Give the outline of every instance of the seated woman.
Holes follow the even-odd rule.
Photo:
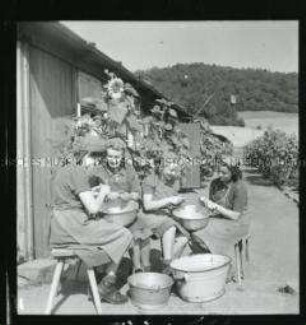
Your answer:
[[[140,183],[137,175],[134,169],[131,165],[125,163],[125,156],[126,144],[119,138],[113,138],[108,141],[106,148],[106,159],[103,161],[101,166],[97,166],[95,170],[94,176],[98,178],[100,183],[107,184],[110,188],[110,193],[107,194],[107,201],[103,207],[103,211],[101,211],[100,215],[103,219],[103,213],[108,213],[120,209],[120,213],[135,211],[136,215],[138,212],[139,206],[138,202],[140,198]],[[133,237],[132,254],[133,265],[135,270],[139,270],[141,267],[141,260],[144,265],[148,264],[149,254],[148,249],[149,251],[148,243],[151,232],[147,229],[140,226],[137,218],[132,225],[127,225],[128,229],[132,232]],[[140,251],[142,252],[140,257]]]
[[[110,189],[110,192],[107,196],[105,205],[103,207],[103,211],[107,212],[119,207],[121,212],[133,210],[138,208],[138,201],[140,197],[140,183],[137,175],[134,169],[131,165],[125,163],[125,154],[126,144],[119,138],[111,138],[106,145],[106,159],[103,159],[101,164],[93,170],[93,177],[97,178],[101,184],[109,185]]]
[[[214,212],[206,228],[202,230],[202,237],[209,249],[213,253],[231,256],[233,255],[233,244],[242,237],[248,234],[250,223],[250,216],[247,211],[248,203],[248,197],[246,184],[242,181],[242,173],[239,167],[228,164],[223,162],[220,167],[220,177],[212,181],[209,190],[209,198],[201,197],[201,201]]]
[[[184,200],[182,196],[178,195],[180,175],[176,156],[169,154],[169,157],[164,157],[163,161],[159,166],[157,172],[150,175],[144,180],[142,188],[143,188],[143,202],[144,212],[139,218],[141,223],[147,228],[151,230],[156,237],[161,238],[162,243],[163,261],[163,266],[165,274],[169,272],[169,266],[171,261],[176,254],[181,251],[190,239],[189,233],[178,223],[169,216],[172,208],[181,204]],[[177,243],[176,252],[175,251],[175,240],[177,230],[182,234],[181,241]],[[149,270],[149,265],[146,266]]]
[[[77,158],[77,165],[70,165],[59,170],[54,180],[54,189],[55,199],[51,224],[50,242],[52,247],[68,247],[73,249],[82,261],[86,263],[88,267],[94,267],[97,273],[99,270],[98,266],[108,266],[106,270],[106,274],[98,284],[100,298],[108,302],[118,304],[127,302],[127,297],[119,292],[115,286],[117,268],[124,254],[130,246],[133,237],[129,230],[116,224],[108,222],[102,219],[98,220],[90,217],[96,214],[103,207],[105,198],[110,192],[109,186],[105,185],[101,185],[96,197],[93,193],[89,182],[92,166],[96,164],[97,155],[106,149],[103,143],[95,137],[87,137],[79,141],[79,145],[75,149],[75,155]]]

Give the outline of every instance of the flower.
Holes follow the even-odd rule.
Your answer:
[[[124,91],[124,84],[122,80],[120,78],[114,77],[108,82],[107,86],[107,90],[110,97],[113,98],[117,99],[121,98],[122,95]]]

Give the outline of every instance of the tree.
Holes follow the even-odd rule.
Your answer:
[[[198,115],[207,117],[210,123],[226,123],[229,125],[243,125],[244,122],[238,117],[237,111],[248,110],[254,111],[265,110],[288,112],[298,112],[298,79],[296,73],[274,73],[258,69],[236,69],[228,67],[222,67],[214,65],[206,65],[202,63],[194,63],[190,64],[177,64],[171,67],[161,69],[155,68],[145,71],[139,71],[143,75],[149,80],[151,84],[174,101],[188,108],[188,113],[193,114],[200,110],[202,114]],[[238,99],[237,104],[233,107],[229,107],[229,99],[231,94],[235,94]],[[207,98],[211,93],[216,93],[212,101],[206,106],[202,110],[203,104]],[[188,78],[184,78],[187,74]]]

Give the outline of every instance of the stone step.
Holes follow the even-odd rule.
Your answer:
[[[25,262],[25,263],[18,265],[17,269],[18,283],[25,285],[26,283],[29,285],[39,285],[45,283],[51,283],[52,279],[53,272],[56,264],[56,260],[50,259],[37,259]]]

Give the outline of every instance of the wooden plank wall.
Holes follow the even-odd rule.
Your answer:
[[[76,73],[73,67],[65,62],[45,52],[34,47],[30,47],[29,62],[30,60],[30,99],[31,121],[31,141],[33,164],[32,163],[33,195],[34,242],[35,247],[34,252],[36,258],[49,256],[50,207],[53,201],[53,194],[51,181],[53,172],[52,163],[54,156],[53,144],[57,142],[62,136],[58,126],[61,124],[62,120],[74,114],[76,105],[75,84]]]
[[[200,145],[200,127],[199,123],[180,123],[179,128],[188,135],[188,138],[191,146],[192,164],[191,166],[187,166],[185,171],[186,173],[182,183],[182,187],[187,189],[192,188],[199,188],[201,183],[200,180],[200,163],[196,161],[199,160],[201,156]]]

